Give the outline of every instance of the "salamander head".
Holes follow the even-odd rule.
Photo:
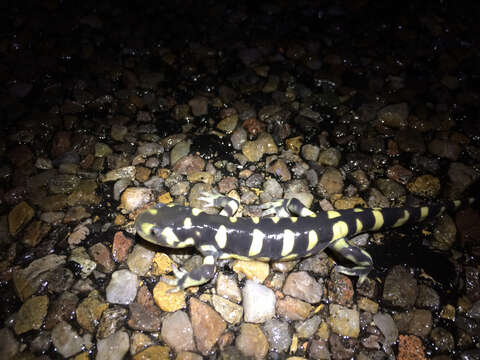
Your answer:
[[[135,226],[137,234],[141,236],[144,239],[152,243],[171,248],[181,248],[194,245],[194,241],[191,237],[184,240],[179,238],[178,233],[178,229],[172,227],[173,223],[171,218],[165,211],[166,208],[161,209],[154,207],[143,211],[139,213],[135,221]]]

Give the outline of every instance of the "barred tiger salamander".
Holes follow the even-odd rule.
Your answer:
[[[364,281],[373,266],[371,256],[364,250],[349,243],[347,239],[359,233],[397,227],[412,222],[419,221],[439,215],[445,211],[454,211],[464,204],[472,203],[473,199],[463,201],[459,200],[419,207],[381,208],[370,209],[356,208],[352,209],[327,211],[316,214],[303,205],[297,198],[287,199],[262,205],[263,215],[275,215],[271,217],[234,217],[239,205],[237,201],[231,198],[217,194],[204,194],[200,199],[206,202],[208,206],[223,208],[219,215],[211,215],[199,209],[170,204],[166,205],[160,204],[155,207],[142,211],[136,218],[135,227],[138,234],[147,241],[163,246],[173,248],[196,247],[204,257],[203,265],[189,272],[174,267],[175,280],[161,279],[175,287],[173,291],[203,284],[214,278],[217,259],[254,259],[263,261],[276,260],[290,260],[315,254],[328,247],[353,263],[353,267],[337,266],[336,270],[342,274],[358,276],[360,283]]]

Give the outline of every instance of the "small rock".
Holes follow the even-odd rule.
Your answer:
[[[312,277],[307,273],[303,271],[291,273],[287,278],[283,290],[285,294],[305,301],[311,304],[318,303],[321,299],[323,294],[323,290],[321,285]]]
[[[242,291],[244,312],[244,318],[245,322],[256,323],[263,323],[268,320],[273,318],[275,315],[275,307],[276,299],[272,290],[262,285],[256,283],[248,279]]]
[[[180,291],[172,293],[167,292],[174,287],[161,281],[159,281],[156,285],[153,291],[153,294],[155,302],[160,309],[167,312],[174,312],[178,310],[182,309],[186,307],[185,296],[185,291]]]
[[[334,167],[338,167],[339,164],[341,159],[341,154],[339,150],[335,148],[330,148],[321,152],[319,155],[317,162],[322,165]]]
[[[135,188],[131,187],[126,189],[121,196],[121,203],[119,207],[129,212],[133,212],[135,210],[144,206],[149,203],[153,200],[153,194],[151,189],[145,188]]]
[[[226,324],[219,314],[206,304],[195,298],[190,298],[190,316],[192,323],[192,327],[198,350],[205,355],[210,352],[212,348],[226,328]]]
[[[407,120],[409,112],[408,105],[407,103],[401,103],[397,104],[388,105],[379,110],[377,114],[379,121],[383,124],[389,127],[399,128],[403,128],[407,126]]]
[[[298,337],[303,338],[309,339],[313,337],[319,326],[322,320],[320,316],[316,315],[315,315],[305,321],[296,323],[295,325],[295,329],[298,336]]]
[[[257,282],[263,283],[267,277],[270,271],[269,264],[265,262],[256,261],[235,260],[232,268],[234,272],[244,274],[249,280],[253,280]]]
[[[90,247],[89,252],[90,255],[97,264],[97,270],[107,273],[111,273],[114,269],[115,265],[111,257],[109,248],[107,248],[104,244],[99,242]]]
[[[106,309],[102,314],[98,327],[96,335],[96,339],[102,339],[106,338],[110,336],[119,330],[125,323],[126,317],[127,319],[128,310],[123,308],[119,306],[113,306],[113,307]]]
[[[34,296],[27,300],[21,307],[16,316],[15,321],[14,329],[16,334],[18,335],[22,334],[31,330],[38,330],[42,326],[44,319],[47,314],[49,300],[47,296]]]
[[[266,337],[263,333],[258,325],[252,324],[242,324],[240,328],[240,334],[237,336],[235,344],[236,348],[240,350],[245,357],[250,356],[256,359],[262,359],[266,357],[269,348],[269,344]]]
[[[140,276],[144,276],[150,269],[155,252],[147,248],[141,244],[134,245],[133,251],[129,255],[127,260],[127,264],[129,268],[129,270],[136,274]]]
[[[184,311],[176,311],[176,312],[169,314],[163,319],[161,333],[161,337],[169,347],[173,348],[176,353],[183,351],[195,351],[196,349],[193,334],[193,330],[192,325],[188,316]]]
[[[22,201],[12,209],[8,215],[9,229],[10,235],[15,236],[19,232],[21,228],[31,220],[35,214],[34,210],[26,201]]]
[[[268,341],[271,350],[278,352],[284,352],[288,351],[292,341],[292,336],[291,332],[289,328],[289,324],[276,319],[273,319],[268,321],[263,325],[263,329]]]
[[[108,308],[108,304],[104,302],[103,298],[99,294],[97,290],[94,290],[79,304],[76,310],[76,318],[79,325],[87,331],[93,334],[100,320],[102,313]]]
[[[238,303],[242,300],[242,296],[239,288],[236,281],[232,276],[226,275],[223,273],[218,273],[216,281],[216,290],[217,294],[237,303]]]
[[[333,331],[338,334],[342,336],[346,336],[356,338],[358,337],[360,331],[360,327],[359,312],[336,304],[331,304],[329,308],[330,312],[329,322]]]
[[[137,353],[133,356],[133,360],[145,360],[149,359],[162,360],[168,360],[170,359],[169,352],[170,354],[170,349],[166,346],[157,345],[153,345],[144,350]]]
[[[97,340],[97,353],[96,360],[120,360],[124,358],[130,347],[128,334],[124,331],[120,331],[115,333],[104,339]]]
[[[344,185],[343,179],[340,171],[333,167],[329,167],[322,175],[319,182],[317,187],[319,192],[328,196],[335,194],[342,193]]]
[[[113,242],[112,251],[112,255],[114,260],[118,263],[123,262],[127,257],[130,250],[133,245],[133,240],[130,238],[124,235],[124,233],[120,231],[115,233]]]
[[[117,271],[112,274],[111,280],[106,289],[106,298],[109,303],[128,305],[134,300],[137,293],[138,281],[137,275],[136,275],[128,270],[123,269]]]
[[[212,304],[214,308],[222,317],[226,321],[231,324],[236,324],[240,322],[242,318],[243,314],[243,307],[223,298],[223,297],[216,295],[212,295]]]
[[[426,360],[424,349],[422,342],[418,337],[411,335],[412,336],[401,335],[399,336],[398,351],[398,360]]]
[[[6,359],[13,359],[15,355],[19,352],[20,345],[15,338],[15,337],[9,328],[0,328],[0,350],[3,355]]]
[[[303,301],[293,298],[287,295],[286,297],[277,301],[276,306],[277,315],[289,321],[300,320],[306,320],[310,316],[313,311],[313,307],[309,304]]]
[[[391,353],[391,347],[397,340],[399,331],[393,319],[389,314],[383,313],[377,313],[373,318],[374,323],[380,330],[384,336],[383,346],[384,352]]]
[[[73,329],[71,325],[64,321],[62,321],[56,325],[52,332],[52,342],[55,347],[56,351],[60,353],[63,357],[68,358],[80,352],[85,348],[89,349],[93,345],[91,341],[91,335],[88,333],[80,337],[74,329]]]
[[[440,191],[440,180],[436,177],[426,174],[428,175],[423,175],[416,178],[411,182],[407,184],[407,189],[412,193],[416,195],[427,197],[433,197],[437,196]]]
[[[458,158],[462,150],[461,146],[454,142],[448,140],[442,139],[433,139],[428,145],[428,151],[432,154],[444,158],[446,158],[452,161],[457,161]]]
[[[390,270],[386,277],[383,292],[382,299],[388,305],[396,308],[407,309],[412,307],[416,301],[418,290],[416,281],[412,274],[404,267],[397,265]]]

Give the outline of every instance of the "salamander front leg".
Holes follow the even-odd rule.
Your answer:
[[[362,249],[357,246],[349,244],[344,237],[333,242],[329,247],[330,248],[355,264],[356,266],[350,268],[342,266],[336,266],[335,270],[340,273],[347,275],[359,277],[358,283],[361,284],[366,279],[368,274],[373,267],[373,262],[371,257],[366,251]]]
[[[170,279],[162,277],[161,281],[166,283],[175,287],[169,290],[168,292],[176,292],[194,286],[199,286],[204,284],[213,279],[216,269],[215,262],[216,264],[216,259],[213,255],[209,255],[204,258],[203,264],[190,272],[188,272],[179,269],[175,266],[173,266],[173,271],[176,279]]]
[[[303,205],[301,201],[295,198],[289,199],[284,199],[272,202],[268,202],[260,205],[260,209],[264,209],[262,216],[274,215],[280,217],[289,217],[293,214],[302,217],[315,217],[316,214]]]
[[[207,207],[211,207],[222,208],[220,214],[218,215],[231,217],[236,213],[239,207],[238,201],[232,198],[216,193],[202,192],[200,197],[198,199],[205,202]]]

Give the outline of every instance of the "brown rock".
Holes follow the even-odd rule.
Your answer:
[[[127,257],[133,245],[133,240],[130,238],[124,235],[124,233],[120,231],[115,233],[113,242],[112,253],[113,258],[116,262],[120,262],[124,261]]]
[[[244,356],[250,356],[256,359],[261,359],[265,358],[268,352],[269,344],[266,337],[258,325],[246,323],[241,325],[240,329],[240,333],[236,340],[236,347],[241,351]]]
[[[109,248],[101,243],[97,243],[89,248],[89,253],[92,258],[97,264],[97,269],[102,272],[111,273],[114,269],[115,265],[111,257]]]
[[[28,223],[33,217],[35,213],[33,209],[27,202],[23,201],[17,205],[12,209],[8,215],[9,229],[11,235],[16,235],[24,225]]]
[[[226,323],[216,311],[215,311],[208,305],[195,298],[191,298],[190,303],[190,316],[196,342],[198,349],[202,354],[207,355],[226,328]]]
[[[287,320],[305,320],[309,317],[313,310],[313,306],[303,301],[288,296],[283,299],[278,300],[276,304],[276,308],[277,314]]]
[[[98,291],[94,290],[89,294],[87,298],[82,301],[79,305],[76,310],[76,315],[77,321],[79,325],[90,333],[94,333],[95,329],[98,324],[102,314],[108,307],[108,305],[99,294]]]
[[[411,335],[412,336],[399,335],[398,352],[398,360],[424,360],[426,359],[423,345],[421,341],[418,337]]]
[[[36,296],[27,300],[21,307],[15,319],[14,331],[17,335],[22,334],[31,330],[39,330],[47,313],[49,300],[47,296]]]

